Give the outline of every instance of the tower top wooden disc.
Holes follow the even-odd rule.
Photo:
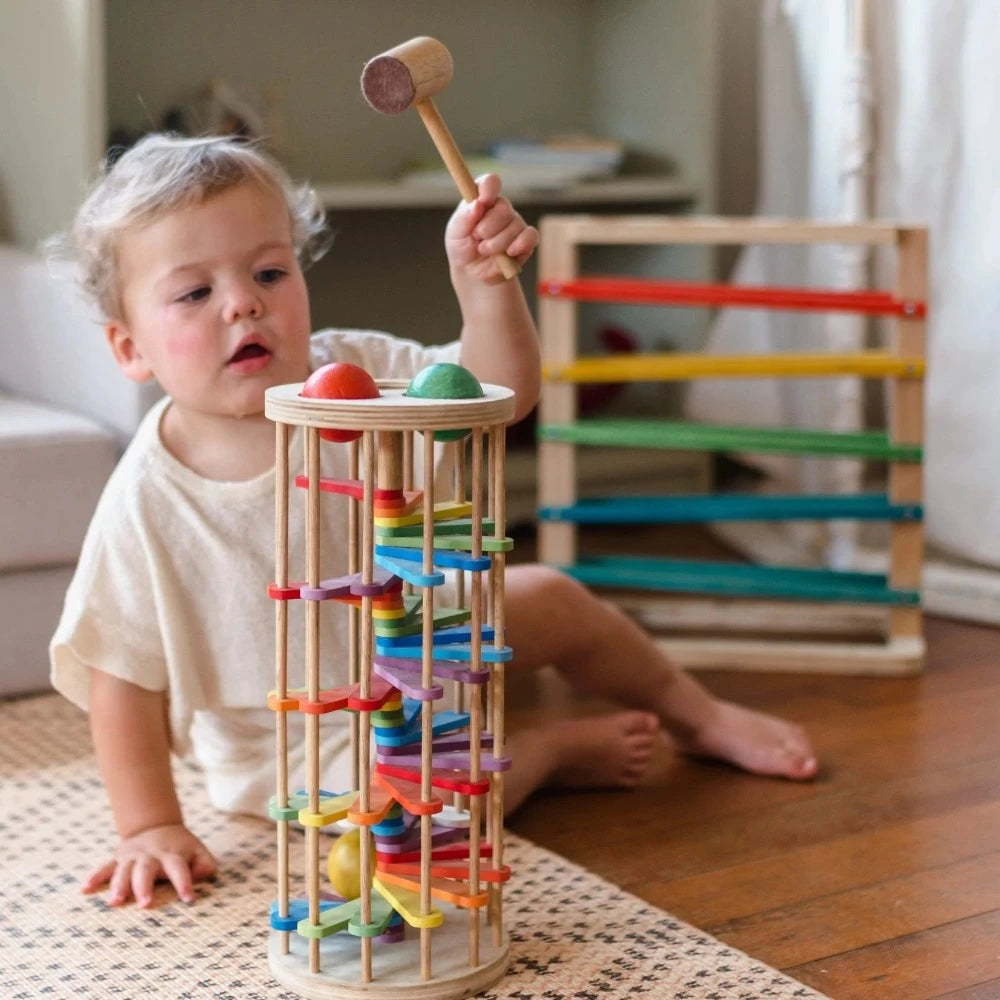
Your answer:
[[[367,399],[333,399],[305,398],[300,395],[303,383],[292,383],[265,390],[265,415],[273,421],[287,424],[320,428],[343,428],[366,431],[448,430],[509,423],[513,420],[515,408],[514,392],[507,387],[483,383],[483,397],[466,399],[429,399],[405,396],[408,380],[376,380],[381,396]]]

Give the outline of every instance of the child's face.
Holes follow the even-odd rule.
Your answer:
[[[262,413],[265,388],[307,378],[309,371],[310,317],[305,283],[292,245],[290,217],[282,196],[250,182],[218,193],[199,203],[172,211],[146,226],[126,231],[118,243],[121,317],[108,323],[107,334],[120,366],[136,382],[155,377],[177,407],[204,414],[241,417]]]

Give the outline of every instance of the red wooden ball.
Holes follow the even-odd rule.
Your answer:
[[[380,393],[374,379],[363,369],[353,364],[345,362],[335,362],[323,366],[314,371],[304,384],[301,393],[302,397],[325,399],[362,399],[379,397]],[[362,435],[361,431],[349,430],[323,429],[318,432],[320,437],[329,441],[344,443],[359,439]]]

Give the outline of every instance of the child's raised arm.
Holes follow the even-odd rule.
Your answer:
[[[476,201],[459,205],[446,227],[445,241],[453,284],[463,317],[461,360],[481,381],[504,385],[514,390],[516,397],[515,421],[524,418],[537,404],[540,387],[540,357],[537,332],[518,279],[504,280],[492,255],[505,253],[523,266],[538,244],[538,230],[527,225],[508,200],[500,195],[500,179],[489,173],[478,180],[479,197]]]
[[[202,842],[185,828],[172,776],[166,713],[166,696],[161,692],[152,692],[98,670],[91,671],[90,718],[95,751],[121,841],[112,858],[93,871],[83,883],[83,892],[91,893],[109,884],[109,904],[118,906],[133,897],[141,907],[152,903],[154,882],[163,878],[170,881],[183,902],[194,902],[193,882],[212,877],[217,863]]]

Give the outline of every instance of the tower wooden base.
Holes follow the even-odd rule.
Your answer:
[[[291,951],[287,956],[281,953],[281,934],[272,931],[269,944],[269,968],[276,980],[308,1000],[337,1000],[363,997],[378,1000],[456,1000],[474,995],[490,987],[504,975],[509,961],[509,939],[505,934],[501,947],[492,946],[492,927],[483,926],[480,936],[480,966],[469,968],[469,929],[466,920],[453,919],[434,930],[432,941],[432,979],[423,982],[420,977],[420,933],[410,931],[411,936],[401,942],[373,948],[372,961],[373,982],[366,984],[361,982],[360,940],[352,935],[336,934],[322,940],[320,950],[322,972],[309,973],[308,940],[290,934]]]

